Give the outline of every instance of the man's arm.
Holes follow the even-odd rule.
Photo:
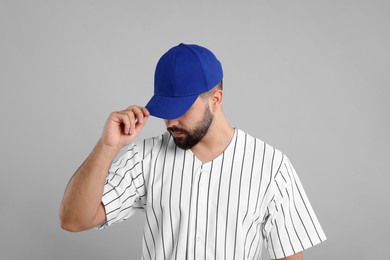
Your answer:
[[[278,260],[303,260],[303,256],[302,252],[298,252],[300,253],[297,253],[293,255],[289,256],[285,258],[281,258]]]
[[[101,202],[105,179],[110,166],[119,149],[133,142],[135,138],[145,124],[150,114],[146,108],[136,106],[132,106],[125,110],[111,113],[105,125],[102,136],[89,156],[73,175],[66,188],[60,209],[60,216],[61,226],[64,230],[73,231],[82,231],[92,228],[105,221],[105,213],[103,204]]]

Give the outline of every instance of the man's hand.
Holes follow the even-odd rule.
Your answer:
[[[147,120],[150,115],[149,111],[146,108],[138,106],[131,106],[126,109],[121,111],[111,113],[105,125],[101,141],[103,145],[107,146],[112,148],[119,149],[131,143],[140,132]]]

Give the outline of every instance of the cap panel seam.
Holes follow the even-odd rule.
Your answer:
[[[176,70],[176,65],[177,57],[177,53],[175,53],[174,58],[173,65],[173,69],[171,70],[173,75],[172,76],[173,81],[174,81],[172,85],[173,89],[173,93],[177,94],[177,91],[176,84],[177,86],[176,73],[177,75]]]
[[[209,83],[208,85],[209,81],[209,80],[206,74],[205,73],[205,69],[203,65],[203,64],[200,59],[201,59],[200,56],[201,56],[192,46],[186,45],[185,45],[196,57],[198,62],[200,65],[201,66],[203,75],[205,80],[205,84],[207,88],[207,92],[210,88]]]

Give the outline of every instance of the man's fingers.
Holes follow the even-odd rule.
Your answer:
[[[147,108],[143,107],[140,107],[144,115],[148,117],[149,115],[150,117],[150,113]]]
[[[123,128],[125,134],[129,135],[133,134],[135,130],[140,130],[139,126],[143,125],[145,121],[149,116],[150,114],[148,110],[146,108],[142,107],[135,106],[131,106],[125,110],[117,112],[118,118],[124,126],[124,130]]]
[[[130,135],[134,133],[136,121],[136,116],[135,118],[134,112],[130,111],[126,113],[128,116],[130,120],[130,127],[128,135],[129,133]]]
[[[141,109],[139,108],[138,108],[134,110],[134,112],[138,120],[138,122],[143,123],[144,119],[144,115]]]
[[[146,122],[150,114],[145,108],[138,106],[133,106],[121,111],[112,112],[108,120],[105,125],[103,135],[104,143],[110,146],[121,147],[131,142],[135,137],[142,129]]]
[[[136,124],[136,128],[135,129],[138,134],[146,123],[148,118],[149,118],[149,116],[145,116],[144,115],[143,120],[142,122],[139,122]]]
[[[116,117],[118,121],[117,121],[119,125],[123,124],[123,132],[126,134],[130,134],[131,125],[131,121],[129,115],[126,113],[122,111],[120,111],[115,113],[115,117]]]

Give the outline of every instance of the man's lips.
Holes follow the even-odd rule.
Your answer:
[[[182,137],[189,134],[190,133],[188,133],[183,129],[182,129],[175,127],[171,127],[167,128],[167,129],[175,139],[176,138]]]
[[[172,136],[175,137],[182,137],[180,136],[185,135],[181,132],[179,132],[171,131]]]

